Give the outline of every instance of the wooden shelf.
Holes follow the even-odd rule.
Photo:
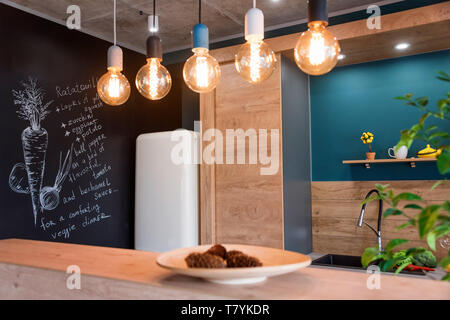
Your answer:
[[[416,168],[416,162],[434,162],[438,159],[434,158],[408,158],[406,159],[386,159],[364,160],[345,160],[341,163],[346,164],[361,164],[365,165],[366,168],[370,168],[370,164],[383,163],[409,163],[412,168]]]

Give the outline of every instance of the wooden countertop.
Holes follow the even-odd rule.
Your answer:
[[[409,277],[398,277],[391,275],[381,275],[381,290],[368,290],[366,284],[369,275],[363,272],[358,272],[334,269],[309,267],[293,273],[272,278],[260,284],[237,286],[218,285],[187,277],[175,275],[157,266],[155,261],[157,253],[111,248],[15,239],[0,240],[0,299],[7,299],[450,299],[450,284],[439,281]],[[81,270],[81,289],[68,290],[66,284],[68,275],[66,271],[69,265],[78,265]]]

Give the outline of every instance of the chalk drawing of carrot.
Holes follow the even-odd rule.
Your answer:
[[[43,209],[47,210],[51,210],[55,209],[58,205],[60,199],[59,194],[61,191],[63,183],[70,171],[72,163],[73,143],[71,147],[67,153],[64,161],[62,164],[62,154],[60,151],[59,169],[53,186],[46,186],[41,189],[40,198],[40,202]]]
[[[30,77],[27,82],[22,82],[23,90],[12,90],[14,100],[14,104],[19,106],[17,113],[21,119],[28,120],[30,125],[22,133],[22,143],[24,158],[25,169],[27,174],[33,209],[34,221],[36,226],[38,212],[42,212],[42,208],[40,202],[40,195],[45,167],[45,160],[48,143],[48,134],[46,130],[41,127],[41,121],[45,119],[49,112],[47,109],[53,101],[44,102],[45,93],[43,89],[37,86],[37,80]]]

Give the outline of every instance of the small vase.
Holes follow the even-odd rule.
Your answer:
[[[376,153],[374,152],[367,152],[366,155],[367,160],[374,160],[375,158]]]

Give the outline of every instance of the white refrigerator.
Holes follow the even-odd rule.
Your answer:
[[[195,132],[181,129],[175,131],[144,134],[138,136],[136,144],[135,209],[135,249],[148,251],[163,252],[174,249],[198,245],[199,241],[198,169],[199,135]]]

